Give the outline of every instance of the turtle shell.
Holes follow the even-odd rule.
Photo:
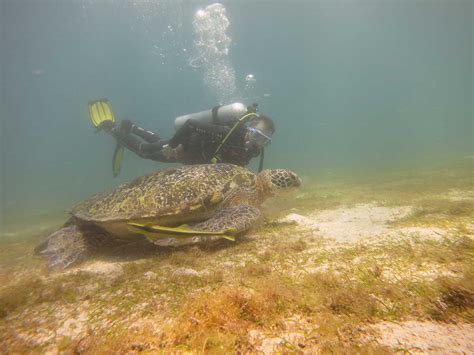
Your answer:
[[[127,221],[149,219],[159,220],[163,218],[170,217],[178,221],[182,219],[184,224],[194,215],[202,214],[206,211],[212,212],[224,199],[228,191],[236,187],[250,187],[255,185],[256,177],[252,172],[242,167],[229,164],[206,164],[172,168],[156,172],[145,176],[139,177],[128,183],[123,184],[111,190],[97,194],[75,206],[71,212],[73,216],[83,221],[102,222]]]

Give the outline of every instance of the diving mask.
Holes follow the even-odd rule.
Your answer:
[[[252,127],[247,127],[248,135],[248,141],[260,147],[262,147],[271,143],[271,137],[265,134],[259,129]]]

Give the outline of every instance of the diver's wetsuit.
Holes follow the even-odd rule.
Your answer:
[[[210,163],[216,151],[220,144],[232,128],[232,126],[216,124],[203,123],[195,120],[189,119],[185,123],[175,134],[170,140],[162,140],[153,132],[147,131],[133,124],[130,132],[147,141],[143,142],[132,134],[128,134],[119,129],[114,128],[110,132],[119,142],[139,156],[143,158],[164,162],[179,162],[185,164],[199,164]],[[244,166],[248,165],[251,159],[257,156],[261,153],[261,149],[257,147],[250,148],[246,148],[245,143],[245,136],[247,131],[244,125],[240,125],[233,132],[219,151],[220,162],[229,163]],[[174,149],[181,144],[183,148],[183,151],[178,158],[168,158],[161,153],[162,147],[167,144]]]

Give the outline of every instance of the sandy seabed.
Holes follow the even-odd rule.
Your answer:
[[[415,193],[394,202],[382,192],[367,197],[367,186],[354,185],[343,187],[329,185],[322,188],[316,183],[306,188],[295,197],[296,207],[287,199],[276,214],[270,214],[265,224],[245,237],[243,242],[213,248],[185,247],[160,251],[135,251],[132,258],[127,253],[111,258],[100,258],[88,261],[77,267],[60,273],[47,270],[43,260],[32,255],[32,249],[38,239],[42,239],[54,227],[41,224],[31,238],[15,238],[22,232],[9,230],[0,250],[0,353],[41,351],[51,353],[78,351],[86,353],[114,351],[132,353],[183,349],[181,345],[174,347],[166,342],[168,330],[186,313],[182,301],[199,300],[200,296],[219,291],[221,287],[243,286],[246,276],[264,280],[265,272],[283,278],[325,273],[345,273],[367,263],[363,254],[354,256],[348,261],[323,257],[354,249],[371,250],[387,243],[419,243],[424,240],[435,243],[461,236],[473,241],[474,227],[472,223],[474,196],[472,189],[448,186],[420,195]],[[447,323],[409,312],[395,322],[383,318],[357,324],[358,334],[349,340],[336,337],[335,342],[348,343],[355,348],[373,343],[388,352],[474,353],[474,327],[471,318],[452,316]],[[311,353],[328,350],[320,346],[325,340],[314,340],[321,325],[311,323],[304,315],[294,314],[268,326],[263,321],[245,322],[246,327],[239,339],[239,348],[219,347],[207,339],[199,349],[188,344],[184,348],[191,351],[211,350],[217,352],[247,351],[269,353],[280,351]],[[391,269],[383,255],[370,256],[384,268],[380,273],[385,282],[392,283],[402,278],[425,282],[436,281],[439,277],[460,278],[463,271],[461,266],[474,262],[472,254],[465,254],[464,259],[437,263],[425,258],[422,262],[414,259],[403,265],[403,271]],[[111,333],[111,329],[126,329],[122,339]],[[354,190],[365,198],[346,198]],[[473,314],[470,300],[463,311]],[[15,301],[15,292],[23,293]],[[387,190],[394,189],[391,181]],[[245,286],[251,294],[252,286]]]

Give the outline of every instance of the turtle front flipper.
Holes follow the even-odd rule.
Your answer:
[[[39,245],[35,250],[36,253],[46,257],[49,263],[49,267],[53,268],[64,269],[85,260],[90,254],[89,244],[86,237],[77,225],[72,225],[60,229],[49,236],[46,242]]]
[[[241,234],[246,231],[256,224],[261,219],[261,213],[259,209],[253,206],[241,204],[236,206],[224,208],[220,210],[211,218],[205,221],[192,226],[192,229],[210,232],[225,231],[233,230],[233,235]]]
[[[219,211],[212,217],[206,221],[188,226],[172,227],[149,226],[133,224],[133,228],[138,228],[142,234],[155,244],[161,246],[174,246],[212,241],[223,238],[234,241],[236,236],[248,230],[258,222],[261,216],[261,212],[258,208],[248,205],[241,205],[225,208]]]

